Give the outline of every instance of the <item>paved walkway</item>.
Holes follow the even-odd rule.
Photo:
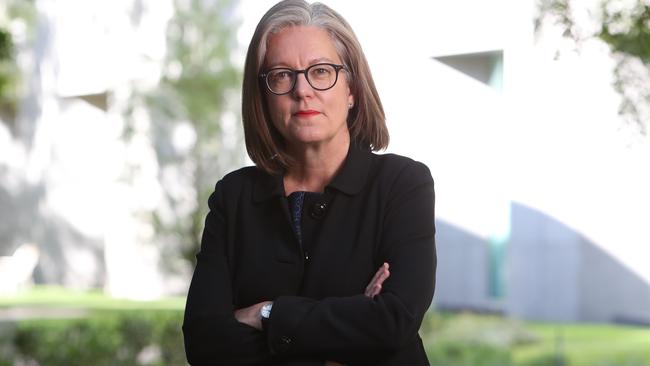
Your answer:
[[[88,314],[88,310],[79,308],[48,307],[46,306],[23,306],[17,307],[0,308],[0,322],[15,322],[23,320],[36,319],[52,319],[75,318],[79,318],[84,317]]]

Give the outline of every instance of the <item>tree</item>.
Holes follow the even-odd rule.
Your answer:
[[[233,107],[238,100],[238,88],[241,82],[241,73],[232,56],[236,46],[235,32],[237,24],[233,19],[234,3],[230,0],[176,0],[175,4],[176,12],[167,27],[167,55],[164,63],[162,79],[155,90],[139,93],[133,101],[133,108],[139,103],[147,108],[152,120],[151,139],[155,147],[160,170],[159,179],[164,191],[164,203],[150,215],[156,229],[156,241],[165,245],[160,249],[169,255],[163,258],[178,258],[179,254],[192,263],[199,247],[205,216],[207,212],[207,201],[216,181],[225,170],[243,161],[241,138],[237,138],[238,129],[234,127],[239,119]],[[237,130],[234,135],[225,133],[228,128]]]
[[[13,43],[11,35],[9,31],[0,27],[0,97],[3,102],[9,93],[9,88],[11,84],[10,78],[12,74],[7,69],[11,62],[13,62]]]
[[[6,12],[7,19],[0,17],[0,121],[7,123],[13,123],[17,112],[20,95],[22,90],[21,85],[20,70],[17,64],[17,57],[21,47],[25,47],[30,42],[35,23],[36,13],[33,1],[22,0],[24,1],[9,0],[4,4],[0,5],[0,15]]]
[[[591,12],[591,17],[597,23],[592,31],[585,31],[585,27],[578,24],[576,14],[578,10],[573,6],[572,0],[541,0],[538,4],[539,15],[536,20],[535,25],[536,31],[540,31],[547,20],[561,27],[563,31],[564,36],[574,40],[578,46],[587,39],[595,38],[608,44],[616,61],[616,65],[614,69],[614,87],[622,98],[619,111],[624,118],[637,126],[642,135],[647,135],[650,119],[650,3],[644,0],[600,0],[597,8],[585,10]]]

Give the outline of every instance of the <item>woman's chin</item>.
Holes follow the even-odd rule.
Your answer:
[[[330,140],[321,134],[309,133],[311,134],[300,134],[292,136],[290,140],[292,144],[303,145],[309,145],[322,143]]]

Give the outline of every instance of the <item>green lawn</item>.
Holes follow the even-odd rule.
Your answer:
[[[551,354],[560,353],[565,355],[569,365],[574,366],[603,365],[627,365],[631,366],[650,365],[650,327],[640,327],[613,325],[587,324],[531,324],[526,327],[539,336],[541,341],[513,348],[513,356],[515,361],[524,362],[542,354]]]
[[[439,360],[438,364],[451,365],[510,365],[533,366],[553,365],[576,366],[650,366],[650,327],[640,327],[617,325],[590,324],[546,323],[523,322],[491,315],[461,314],[438,314],[433,312],[427,315],[423,324],[422,333],[427,351],[431,358]]]
[[[432,365],[443,366],[650,366],[650,327],[639,327],[616,325],[591,324],[543,323],[525,322],[493,315],[481,315],[470,313],[443,313],[431,311],[426,315],[420,332]],[[38,287],[13,297],[0,297],[0,313],[8,308],[48,308],[94,310],[133,310],[142,309],[183,311],[185,298],[172,298],[148,302],[109,298],[99,292],[78,292],[56,287]]]

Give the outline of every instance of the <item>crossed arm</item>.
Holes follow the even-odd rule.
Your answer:
[[[234,314],[237,321],[248,325],[260,330],[262,330],[261,316],[260,315],[261,309],[265,304],[272,303],[271,301],[265,301],[243,308],[235,310]],[[384,263],[377,271],[367,286],[364,292],[365,296],[372,298],[381,292],[383,282],[390,276],[389,265],[388,263]],[[324,366],[345,366],[334,361],[326,361]]]
[[[272,302],[270,301],[264,301],[244,308],[238,309],[234,311],[235,318],[240,322],[248,325],[262,331],[262,326],[260,313],[262,306]],[[384,263],[377,271],[367,286],[364,292],[364,295],[371,298],[377,295],[381,292],[383,282],[390,276],[389,265],[388,263]]]

